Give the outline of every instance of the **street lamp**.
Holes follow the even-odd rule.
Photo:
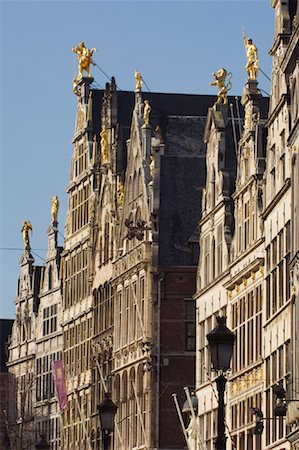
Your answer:
[[[111,441],[111,434],[114,429],[114,418],[118,408],[115,404],[111,399],[111,393],[105,393],[105,397],[98,407],[99,411],[100,419],[103,441],[104,450],[109,450]]]
[[[43,435],[40,436],[40,440],[35,446],[35,448],[38,450],[51,450],[51,446],[47,441],[45,436]]]
[[[217,429],[216,450],[226,450],[225,421],[224,398],[225,387],[227,380],[224,374],[230,367],[230,362],[232,355],[235,336],[226,326],[226,317],[217,317],[217,325],[207,336],[209,350],[211,355],[212,369],[220,373],[220,375],[216,378],[216,382],[218,394],[218,414]]]

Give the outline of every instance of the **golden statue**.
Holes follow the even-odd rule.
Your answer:
[[[30,230],[32,231],[32,226],[30,222],[30,221],[26,220],[28,221],[24,221],[23,226],[21,230],[23,236],[24,244],[24,248],[25,250],[29,250],[30,248],[29,229]]]
[[[52,199],[51,203],[52,207],[51,211],[52,217],[52,221],[53,223],[57,223],[58,214],[59,206],[59,200],[57,195],[55,195]]]
[[[104,128],[103,128],[100,134],[101,138],[101,150],[102,164],[103,164],[107,163],[108,157],[108,153],[107,134],[107,130]]]
[[[124,186],[121,180],[120,181],[119,179],[117,192],[118,196],[118,205],[121,207],[123,207],[124,201]]]
[[[91,77],[90,70],[90,64],[96,65],[95,64],[92,59],[93,53],[97,50],[94,48],[90,49],[86,48],[84,42],[81,42],[80,44],[72,48],[72,53],[77,53],[79,62],[79,72],[77,80],[80,80],[83,76],[83,71],[85,70],[87,74],[87,77]]]
[[[258,51],[257,47],[253,44],[252,39],[248,39],[243,32],[243,38],[246,51],[247,59],[247,63],[245,67],[249,79],[256,80],[257,78],[259,68],[258,55]]]
[[[141,75],[138,70],[137,68],[135,71],[136,86],[135,89],[137,91],[141,91],[142,89],[142,79]]]
[[[144,115],[143,113],[144,119],[144,123],[147,127],[149,124],[149,118],[151,110],[151,107],[149,103],[149,100],[145,100],[144,103]]]
[[[226,69],[222,68],[218,70],[217,74],[213,73],[211,74],[214,76],[215,80],[214,82],[210,82],[211,87],[212,86],[217,86],[219,89],[217,96],[218,94],[217,104],[227,104],[228,102],[227,93],[231,88],[232,87],[231,80],[232,75],[231,72],[227,73]],[[227,75],[230,77],[227,84],[226,83],[225,84]]]

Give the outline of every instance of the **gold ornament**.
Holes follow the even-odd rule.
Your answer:
[[[248,39],[243,32],[243,38],[246,51],[247,61],[247,65],[246,63],[245,69],[248,75],[248,79],[254,80],[258,79],[257,78],[259,67],[258,54],[258,50],[256,46],[253,44],[252,39]]]
[[[59,206],[59,200],[57,195],[53,197],[51,203],[52,207],[51,211],[52,217],[52,221],[53,223],[57,223],[58,214]]]
[[[30,221],[26,220],[28,221],[24,221],[21,231],[23,236],[24,245],[24,249],[27,250],[31,249],[30,248],[30,245],[29,230],[33,231],[32,230],[32,226],[30,222]]]
[[[90,64],[96,65],[95,64],[92,60],[93,53],[97,50],[94,48],[90,49],[86,48],[84,42],[82,42],[76,46],[72,48],[72,53],[77,53],[78,57],[79,64],[78,66],[79,72],[77,80],[79,81],[83,76],[83,71],[87,72],[87,77],[91,77],[90,70]]]
[[[135,71],[135,76],[136,84],[135,89],[138,93],[139,92],[142,90],[142,79],[141,75],[138,70],[137,68]]]
[[[216,73],[212,73],[216,81],[210,82],[211,87],[212,86],[217,86],[219,89],[218,93],[217,104],[227,104],[228,102],[227,93],[231,88],[232,87],[231,80],[232,76],[231,72],[227,73],[226,69],[222,68],[218,70],[217,75]],[[229,79],[227,85],[226,82],[225,84],[227,75],[229,75]]]
[[[104,128],[103,128],[100,134],[101,138],[101,150],[102,164],[106,164],[108,159],[108,153],[107,134],[107,130]]]

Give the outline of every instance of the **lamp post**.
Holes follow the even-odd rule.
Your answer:
[[[230,362],[232,355],[235,336],[226,326],[226,317],[217,317],[217,325],[207,336],[208,342],[208,346],[211,356],[212,368],[219,373],[219,375],[216,380],[216,384],[218,393],[218,414],[217,429],[216,450],[226,450],[225,421],[224,396],[227,379],[226,379],[225,374],[230,367]]]
[[[100,418],[101,428],[103,439],[103,444],[104,450],[109,450],[111,442],[111,434],[114,429],[114,418],[118,408],[115,404],[111,399],[111,393],[105,393],[105,397],[98,407],[99,411]]]

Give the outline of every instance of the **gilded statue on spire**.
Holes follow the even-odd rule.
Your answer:
[[[136,85],[135,89],[138,93],[139,92],[142,90],[142,79],[141,75],[138,70],[137,68],[135,71],[135,74]]]
[[[100,134],[101,138],[101,154],[102,164],[106,164],[108,160],[108,149],[107,136],[107,132],[106,128],[103,128]]]
[[[252,80],[256,80],[258,75],[259,66],[258,55],[258,51],[257,47],[253,44],[252,39],[247,38],[243,31],[243,38],[246,51],[247,59],[247,63],[245,67],[245,69],[248,75],[248,78]]]
[[[24,248],[25,250],[29,250],[30,248],[30,242],[29,233],[30,229],[32,232],[32,226],[30,222],[31,221],[25,220],[27,221],[24,221],[21,231],[22,232],[24,244]]]
[[[149,100],[145,100],[144,103],[144,114],[143,112],[144,119],[144,123],[147,127],[149,124],[149,118],[151,110],[151,107],[149,103]]]
[[[90,70],[90,64],[96,65],[95,64],[92,59],[93,53],[97,50],[94,48],[90,49],[86,48],[84,42],[82,42],[76,46],[72,48],[72,53],[77,53],[78,57],[79,65],[79,72],[77,80],[79,81],[83,76],[83,70],[87,73],[86,77],[91,77]]]
[[[56,195],[52,198],[51,203],[52,207],[51,211],[52,217],[52,223],[57,223],[58,216],[59,204],[59,200],[57,195]]]
[[[214,77],[215,81],[211,82],[210,83],[211,86],[217,86],[219,89],[218,93],[217,104],[227,104],[228,102],[227,93],[231,88],[232,87],[231,80],[232,76],[231,72],[227,73],[226,69],[222,68],[218,70],[217,74],[215,73],[211,73]],[[228,74],[229,78],[227,85],[226,82],[226,78]]]

